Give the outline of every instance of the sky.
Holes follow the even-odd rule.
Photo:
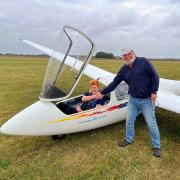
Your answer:
[[[36,54],[42,54],[42,52],[34,49],[19,41],[19,38],[27,39],[41,44],[50,48],[54,48],[58,40],[59,35],[64,25],[70,25],[81,30],[88,35],[89,35],[96,45],[96,52],[99,51],[111,52],[115,55],[120,55],[120,49],[130,45],[135,51],[137,56],[142,56],[150,58],[180,58],[180,0],[114,0],[90,0],[86,1],[82,0],[1,0],[0,7],[0,53]]]

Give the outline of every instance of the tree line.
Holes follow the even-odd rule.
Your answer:
[[[99,52],[97,52],[95,56],[95,58],[109,58],[110,59],[115,58],[113,53],[108,53],[101,51]]]

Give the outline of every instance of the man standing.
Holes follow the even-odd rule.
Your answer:
[[[127,83],[129,87],[129,96],[130,94],[128,105],[128,110],[126,118],[126,138],[122,141],[118,141],[118,147],[125,147],[132,143],[134,135],[134,126],[136,118],[139,112],[142,112],[148,126],[152,142],[153,148],[153,155],[156,157],[160,157],[160,137],[155,115],[155,101],[157,97],[157,93],[159,85],[159,77],[156,71],[150,62],[146,59],[142,57],[136,57],[134,51],[128,47],[121,50],[122,57],[124,64],[117,74],[114,79],[106,88],[102,90],[102,92],[97,95],[99,99],[100,98],[112,91],[123,81]]]

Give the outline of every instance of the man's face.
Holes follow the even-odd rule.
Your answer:
[[[124,54],[123,57],[123,59],[126,64],[131,64],[133,61],[135,57],[134,53],[135,52],[131,51],[127,54]]]
[[[99,90],[98,86],[94,85],[91,85],[90,87],[90,91],[94,94],[98,92]]]

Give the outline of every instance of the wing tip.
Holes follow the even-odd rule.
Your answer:
[[[20,41],[24,41],[24,39],[20,38],[19,39]]]

